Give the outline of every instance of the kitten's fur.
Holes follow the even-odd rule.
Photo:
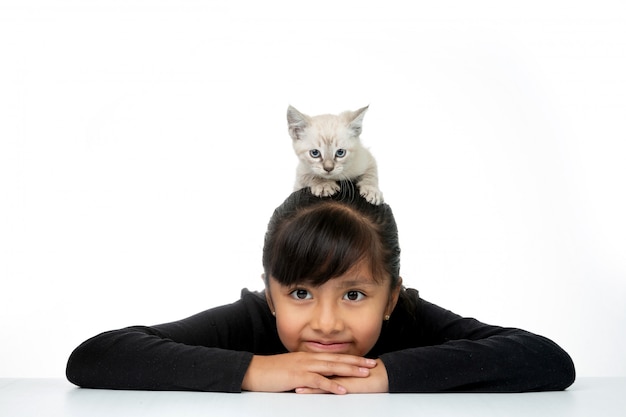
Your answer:
[[[376,161],[368,149],[363,147],[359,136],[362,130],[362,121],[368,106],[355,111],[347,111],[337,115],[326,114],[311,117],[301,113],[290,105],[287,112],[289,134],[293,140],[293,145],[295,152],[299,159],[294,190],[310,187],[312,193],[318,196],[331,196],[341,189],[336,180],[355,180],[362,196],[369,202],[376,205],[383,203],[383,196],[378,187],[378,178]]]

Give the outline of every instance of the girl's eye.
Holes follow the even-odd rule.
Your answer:
[[[365,296],[362,292],[353,290],[348,292],[344,295],[344,299],[350,301],[359,301],[364,300]]]
[[[310,294],[307,290],[301,289],[297,289],[293,291],[290,294],[293,298],[299,300],[303,300],[312,298]]]
[[[310,156],[314,158],[320,158],[321,156],[321,152],[319,150],[315,149],[311,150],[310,151]]]
[[[336,157],[339,158],[343,158],[346,154],[347,153],[345,149],[338,149],[335,154]]]

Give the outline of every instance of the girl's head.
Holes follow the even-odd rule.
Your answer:
[[[328,198],[320,198],[303,189],[292,194],[275,211],[268,226],[263,253],[263,262],[268,302],[276,316],[279,335],[287,350],[329,351],[364,355],[372,348],[379,336],[383,320],[388,317],[395,306],[401,287],[398,234],[391,208],[387,204],[372,205],[355,193],[352,183],[342,183],[342,192]]]
[[[379,280],[387,280],[391,288],[397,286],[399,280],[400,256],[397,227],[390,207],[386,204],[372,205],[358,195],[347,193],[339,193],[329,198],[320,198],[313,195],[305,188],[290,195],[281,206],[276,209],[270,221],[266,235],[263,253],[263,264],[266,279],[271,276],[284,285],[306,282],[315,285],[323,284],[328,280],[344,273],[358,262],[367,258],[375,278]],[[342,189],[352,190],[349,183],[342,183]]]

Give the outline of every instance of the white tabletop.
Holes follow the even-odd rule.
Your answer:
[[[0,416],[5,417],[41,417],[72,416],[89,417],[96,416],[117,417],[146,415],[151,417],[166,416],[252,416],[256,417],[357,416],[395,417],[400,416],[518,416],[617,417],[626,415],[626,378],[579,378],[575,384],[564,392],[527,393],[521,394],[372,394],[337,396],[333,395],[300,395],[292,393],[273,394],[257,393],[227,394],[221,393],[122,391],[80,389],[61,379],[0,379]]]

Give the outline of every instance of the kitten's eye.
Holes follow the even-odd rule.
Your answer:
[[[321,156],[321,152],[319,150],[315,149],[314,149],[309,152],[311,157],[316,158],[320,158]]]
[[[302,289],[296,289],[290,293],[290,296],[295,299],[299,300],[303,300],[310,299],[312,298],[311,294],[306,290]]]
[[[343,158],[346,154],[347,153],[345,149],[338,149],[335,154],[336,157],[339,158]]]
[[[344,296],[344,299],[350,301],[359,301],[364,300],[365,296],[362,292],[354,290],[350,290],[352,291],[348,291]]]

